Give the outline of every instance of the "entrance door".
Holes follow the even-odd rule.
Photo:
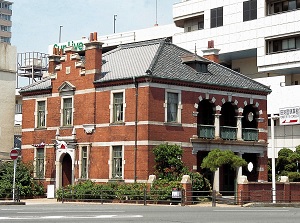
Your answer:
[[[223,178],[222,182],[222,186],[221,190],[224,191],[233,192],[235,189],[235,183],[236,171],[231,168],[230,165],[223,165],[222,168],[222,174]]]
[[[62,186],[64,187],[68,185],[72,184],[72,162],[71,158],[69,154],[66,154],[63,159],[62,162]]]

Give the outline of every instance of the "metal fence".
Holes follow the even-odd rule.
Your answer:
[[[101,190],[85,192],[78,191],[74,190],[70,190],[62,189],[58,195],[57,194],[57,199],[63,203],[76,201],[83,202],[95,202],[103,204],[104,203],[131,203],[147,205],[148,204],[161,204],[182,205],[180,206],[198,204],[204,203],[213,207],[219,202],[216,191],[185,191],[184,189],[180,190],[173,190],[166,194],[166,191],[158,190],[153,190],[147,191],[146,189],[142,190],[119,191],[109,190]]]
[[[20,202],[20,191],[17,187],[15,190],[15,194],[13,194],[13,189],[0,191],[0,200],[5,201],[10,200],[16,202]]]

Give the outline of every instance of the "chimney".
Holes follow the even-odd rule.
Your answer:
[[[202,51],[203,53],[203,57],[216,63],[217,63],[221,62],[219,60],[219,53],[220,49],[215,49],[214,46],[214,42],[215,41],[212,40],[208,41],[208,47],[207,49],[203,49]]]
[[[55,68],[59,63],[60,65],[60,50],[57,48],[53,48],[53,55],[51,55],[48,57],[49,59],[48,73],[51,74],[57,73],[55,72]]]
[[[95,78],[97,78],[97,76],[101,75],[102,57],[102,47],[103,43],[98,41],[97,38],[97,32],[95,32],[90,34],[90,41],[89,43],[85,43],[86,50],[85,53],[85,74],[95,74]]]

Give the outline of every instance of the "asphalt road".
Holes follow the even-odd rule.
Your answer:
[[[54,204],[40,204],[16,206],[8,205],[9,206],[0,205],[0,222],[20,222],[24,223],[31,222],[53,222],[74,223],[79,222],[83,223],[88,222],[127,222],[160,223],[164,222],[181,223],[190,223],[201,222],[214,223],[221,222],[230,223],[241,222],[246,223],[253,222],[257,223],[261,222],[266,223],[294,223],[300,221],[300,208],[270,208],[236,207],[214,207],[186,206],[164,205],[166,206],[150,205],[145,206],[141,205],[99,204],[91,204],[58,203]]]

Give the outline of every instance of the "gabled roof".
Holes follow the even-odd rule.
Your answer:
[[[98,83],[132,78],[135,77],[150,76],[158,78],[183,81],[209,85],[229,87],[241,89],[245,89],[257,91],[271,92],[270,88],[249,78],[248,77],[223,66],[198,56],[199,60],[197,61],[208,61],[208,73],[202,73],[197,71],[186,64],[182,63],[182,57],[192,53],[169,42],[164,39],[159,40],[155,40],[121,45],[116,49],[103,54],[103,60],[102,73],[103,77],[94,82]]]
[[[257,91],[270,93],[272,89],[245,76],[221,65],[210,61],[204,58],[197,56],[197,61],[209,62],[207,72],[203,73],[197,71],[188,65],[182,62],[182,57],[183,57],[192,53],[171,43],[165,39],[155,40],[121,45],[117,48],[104,54],[103,55],[102,75],[95,83],[113,82],[113,81],[130,79],[140,77],[151,77],[169,80],[174,80],[192,83],[196,83],[206,85],[227,87],[237,89],[241,89]],[[51,78],[45,78],[38,82],[32,84],[21,89],[20,93],[24,92],[51,89]]]

